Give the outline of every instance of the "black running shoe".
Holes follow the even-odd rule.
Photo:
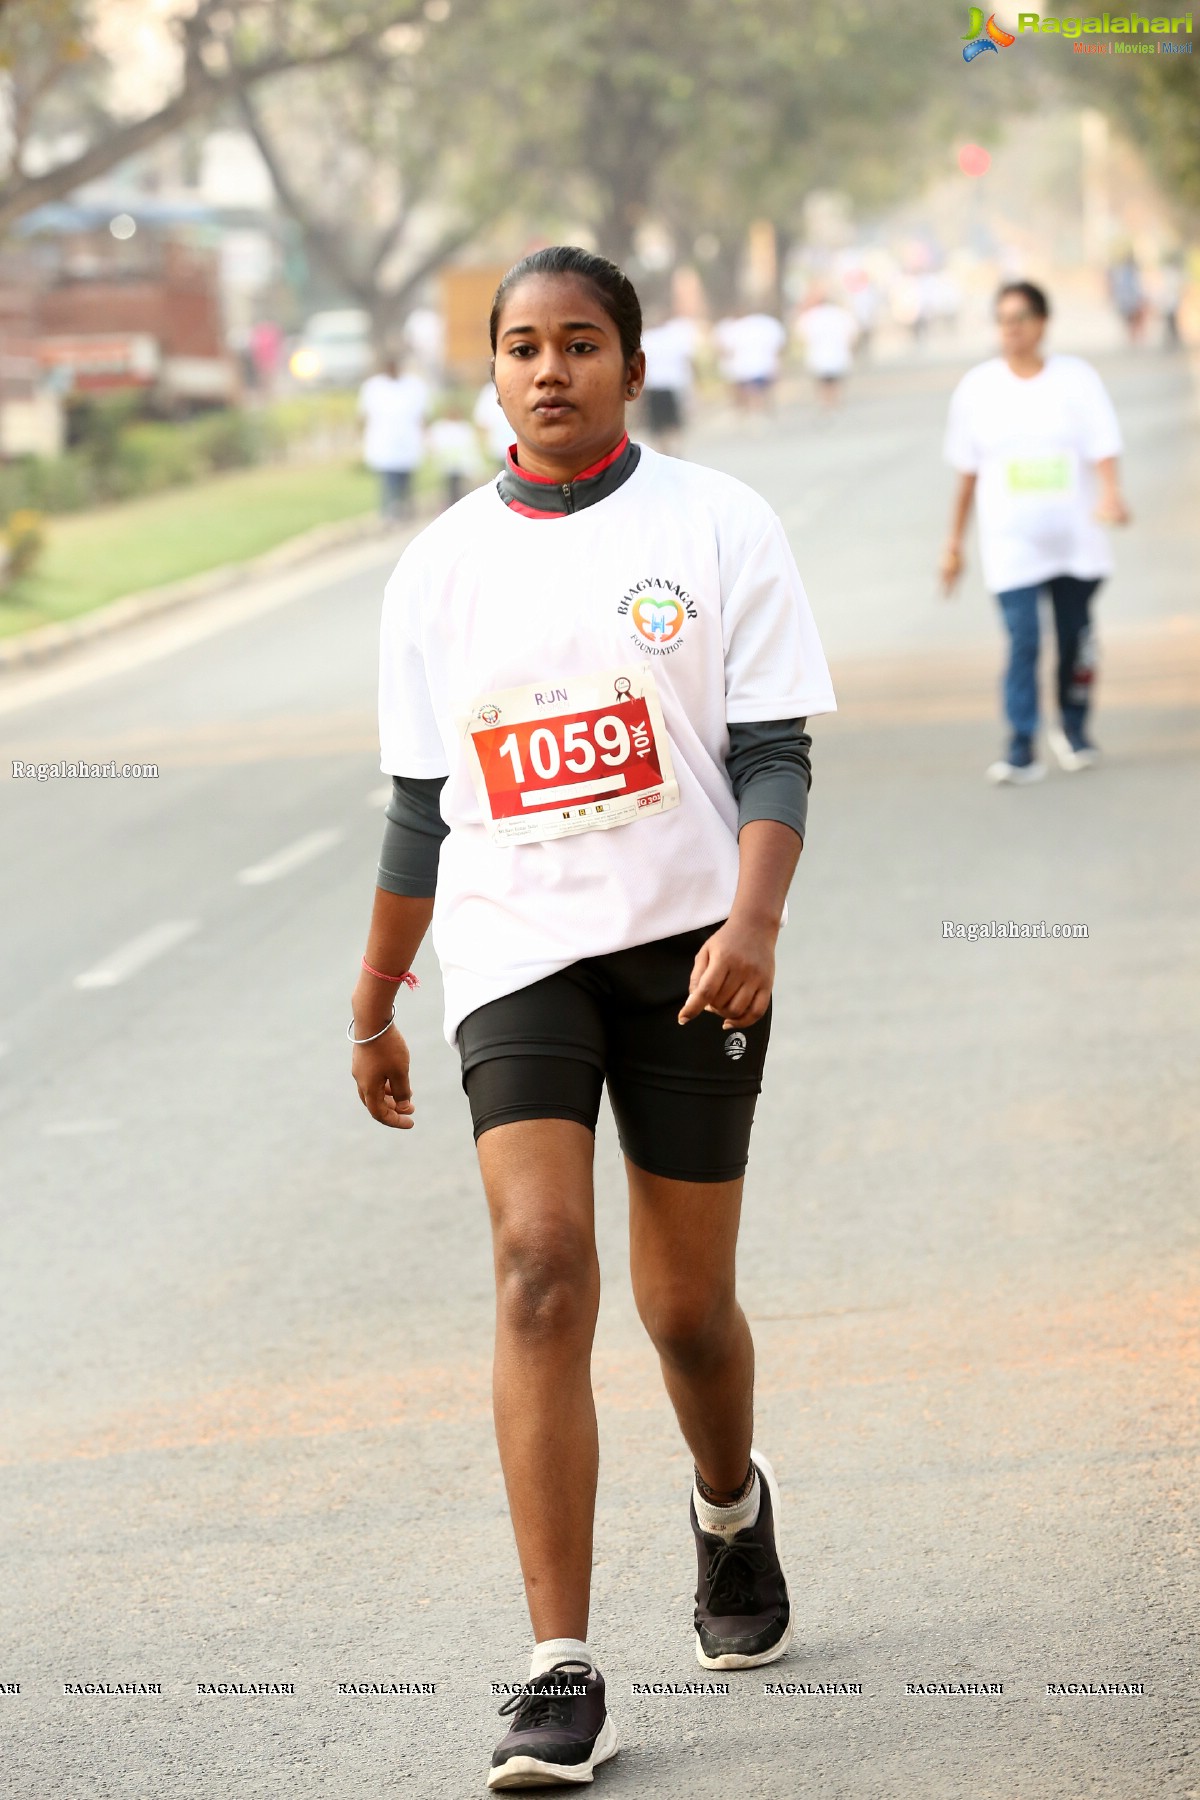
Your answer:
[[[689,1505],[699,1564],[695,1619],[697,1659],[703,1667],[715,1669],[747,1668],[767,1664],[783,1656],[791,1642],[793,1626],[787,1586],[777,1554],[775,1536],[779,1502],[777,1482],[770,1463],[756,1451],[751,1456],[760,1476],[760,1505],[757,1521],[728,1540],[719,1535],[705,1533],[698,1523],[694,1502]]]
[[[514,1715],[507,1733],[494,1750],[487,1784],[491,1790],[591,1783],[595,1766],[616,1754],[619,1745],[616,1730],[606,1712],[604,1680],[600,1673],[584,1662],[566,1660],[531,1680],[499,1709],[501,1715]]]

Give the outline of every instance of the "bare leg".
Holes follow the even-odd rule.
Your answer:
[[[497,1301],[493,1388],[495,1429],[534,1636],[587,1638],[598,1449],[596,1418],[590,1378],[590,1358],[599,1301],[599,1270],[595,1247],[592,1175],[594,1137],[583,1125],[568,1120],[539,1119],[498,1126],[479,1137],[478,1152],[492,1223]]]
[[[626,1161],[630,1198],[630,1248],[633,1289],[639,1313],[659,1354],[665,1384],[696,1465],[707,1484],[718,1491],[731,1493],[744,1481],[749,1461],[753,1421],[754,1349],[749,1327],[735,1295],[735,1261],[743,1182],[689,1183],[651,1175]]]

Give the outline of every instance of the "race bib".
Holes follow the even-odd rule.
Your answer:
[[[1006,483],[1009,493],[1065,497],[1073,492],[1075,484],[1075,457],[1069,452],[1050,453],[1019,456],[1008,459],[1005,466]]]
[[[482,696],[460,720],[478,798],[490,838],[500,844],[536,842],[591,830],[609,829],[667,811],[680,801],[652,670],[635,668],[565,681],[553,686],[513,688]]]

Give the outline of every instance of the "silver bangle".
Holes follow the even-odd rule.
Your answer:
[[[360,1039],[353,1036],[354,1019],[352,1018],[347,1027],[346,1037],[352,1044],[359,1045],[370,1043],[383,1036],[391,1027],[397,1014],[394,1002],[389,1020],[381,1030],[368,1037]]]

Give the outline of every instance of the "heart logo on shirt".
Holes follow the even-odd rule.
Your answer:
[[[641,637],[649,643],[666,643],[675,637],[681,629],[685,615],[683,606],[674,599],[661,600],[643,597],[634,602],[631,615],[636,629]]]

